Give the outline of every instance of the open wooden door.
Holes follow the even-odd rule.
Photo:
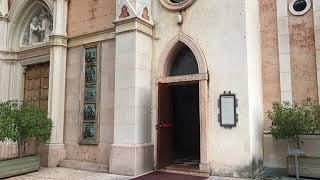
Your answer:
[[[157,136],[157,143],[158,141],[157,148],[157,168],[160,169],[171,164],[173,159],[173,132],[172,113],[172,109],[171,96],[170,87],[166,84],[159,83],[158,100],[158,115]]]

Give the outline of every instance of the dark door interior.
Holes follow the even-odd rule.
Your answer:
[[[194,84],[174,85],[169,86],[161,84],[159,86],[159,112],[158,133],[158,168],[162,168],[171,164],[198,164],[200,160],[200,129],[199,106],[199,83],[192,83]]]
[[[173,114],[173,143],[174,159],[174,163],[185,163],[198,164],[200,159],[200,132],[199,109],[199,87],[198,83],[194,84],[182,85],[172,86],[171,89],[172,96]]]

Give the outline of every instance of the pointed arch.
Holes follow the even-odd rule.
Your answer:
[[[11,23],[9,24],[8,31],[8,47],[13,50],[17,50],[21,48],[20,46],[21,40],[22,37],[27,26],[35,12],[40,10],[41,9],[45,10],[51,17],[52,19],[53,15],[53,0],[21,0],[17,1],[14,1],[14,2],[9,13],[8,18]]]
[[[206,60],[204,55],[202,51],[195,41],[190,37],[182,33],[180,33],[172,39],[166,47],[162,53],[160,57],[159,68],[159,72],[158,77],[163,78],[167,77],[170,75],[170,71],[173,63],[175,59],[174,57],[175,57],[177,50],[185,45],[186,46],[191,50],[194,55],[198,65],[199,74],[206,74],[208,73]]]

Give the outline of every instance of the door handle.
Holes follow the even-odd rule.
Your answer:
[[[157,130],[159,128],[169,128],[173,127],[173,124],[169,123],[163,123],[156,125]]]

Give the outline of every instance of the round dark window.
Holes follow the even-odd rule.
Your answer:
[[[306,0],[299,0],[295,1],[293,5],[293,9],[298,12],[300,12],[304,10],[305,10],[306,6],[307,8],[307,4]]]
[[[170,0],[170,2],[175,3],[180,3],[184,1],[185,0]]]

